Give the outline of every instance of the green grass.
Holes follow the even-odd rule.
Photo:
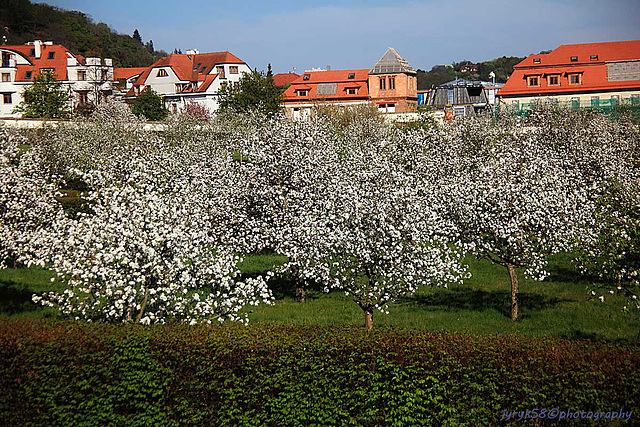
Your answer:
[[[468,260],[472,277],[463,284],[444,288],[421,288],[416,294],[402,298],[390,306],[389,314],[375,313],[374,320],[375,328],[411,328],[423,330],[441,330],[480,334],[494,334],[515,333],[530,336],[549,336],[603,340],[637,340],[640,329],[638,314],[626,314],[621,311],[624,301],[612,299],[604,303],[587,299],[588,280],[580,276],[572,269],[569,255],[554,257],[550,262],[551,277],[543,282],[525,279],[520,270],[520,319],[516,322],[510,321],[510,286],[507,270],[486,261]],[[276,323],[310,325],[363,325],[364,319],[361,310],[350,298],[339,292],[325,293],[313,288],[308,290],[306,303],[296,301],[293,282],[286,278],[276,277],[269,283],[276,298],[275,305],[252,307],[250,321],[256,323]],[[28,316],[47,317],[56,315],[56,311],[37,306],[31,302],[31,294],[51,290],[60,285],[49,282],[51,273],[38,268],[25,269],[8,269],[0,271],[0,314],[11,316]],[[273,266],[283,264],[287,258],[272,254],[248,255],[239,266],[244,274],[253,275],[262,274]]]

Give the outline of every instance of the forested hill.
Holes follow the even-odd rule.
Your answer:
[[[116,66],[123,67],[135,67],[148,66],[160,58],[168,54],[163,51],[156,51],[153,47],[153,43],[150,39],[144,43],[141,37],[135,38],[131,35],[119,34],[103,23],[96,23],[88,16],[82,12],[66,10],[44,4],[32,3],[28,0],[0,0],[0,37],[6,36],[8,45],[23,44],[32,40],[52,41],[57,44],[62,44],[73,52],[88,57],[94,56],[98,57],[113,58]]]
[[[513,71],[513,66],[522,61],[526,57],[504,57],[478,63],[478,72],[462,72],[461,67],[468,64],[473,64],[469,61],[463,61],[449,65],[436,65],[429,71],[417,69],[418,90],[427,89],[459,78],[477,81],[493,81],[489,75],[492,71],[496,74],[495,81],[499,83],[505,83]]]

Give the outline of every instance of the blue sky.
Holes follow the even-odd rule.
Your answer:
[[[414,67],[429,70],[434,65],[470,60],[476,62],[503,56],[524,56],[567,44],[640,39],[640,0],[468,0],[402,1],[354,0],[350,1],[284,0],[257,2],[245,1],[191,0],[48,0],[42,2],[66,9],[83,11],[97,22],[104,22],[119,33],[132,34],[137,27],[144,41],[153,40],[155,48],[165,50],[198,48],[201,52],[230,51],[245,61],[253,68],[264,70],[271,62],[274,72],[301,71],[329,66],[333,69],[370,68],[391,45]]]

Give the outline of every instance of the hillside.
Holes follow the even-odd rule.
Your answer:
[[[113,30],[105,23],[96,23],[88,16],[82,12],[65,10],[44,4],[35,4],[27,0],[0,0],[0,37],[5,36],[8,44],[22,44],[35,40],[50,40],[63,45],[72,51],[87,57],[92,56],[113,58],[116,66],[123,67],[132,67],[147,66],[166,55],[166,51],[155,51],[151,39],[143,44],[141,38],[136,39],[132,36],[119,34]]]
[[[498,84],[506,82],[509,76],[513,71],[513,66],[522,61],[525,57],[504,57],[478,63],[478,72],[461,72],[462,65],[473,64],[469,61],[463,61],[450,65],[452,66],[438,65],[434,66],[430,71],[417,70],[418,86],[419,90],[427,89],[459,78],[470,80],[485,81],[493,81],[489,74],[492,70],[496,76],[495,80]]]

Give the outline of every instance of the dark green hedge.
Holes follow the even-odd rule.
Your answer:
[[[80,426],[160,426],[183,425],[257,426],[340,425],[369,426],[398,425],[498,425],[504,410],[547,408],[593,411],[633,411],[632,425],[640,416],[640,378],[637,374],[640,359],[640,349],[633,345],[546,338],[538,339],[515,336],[476,336],[403,330],[366,331],[349,327],[328,328],[266,325],[213,327],[176,325],[149,327],[98,325],[0,317],[0,425],[15,426],[43,425]],[[583,426],[584,419],[573,422]]]

